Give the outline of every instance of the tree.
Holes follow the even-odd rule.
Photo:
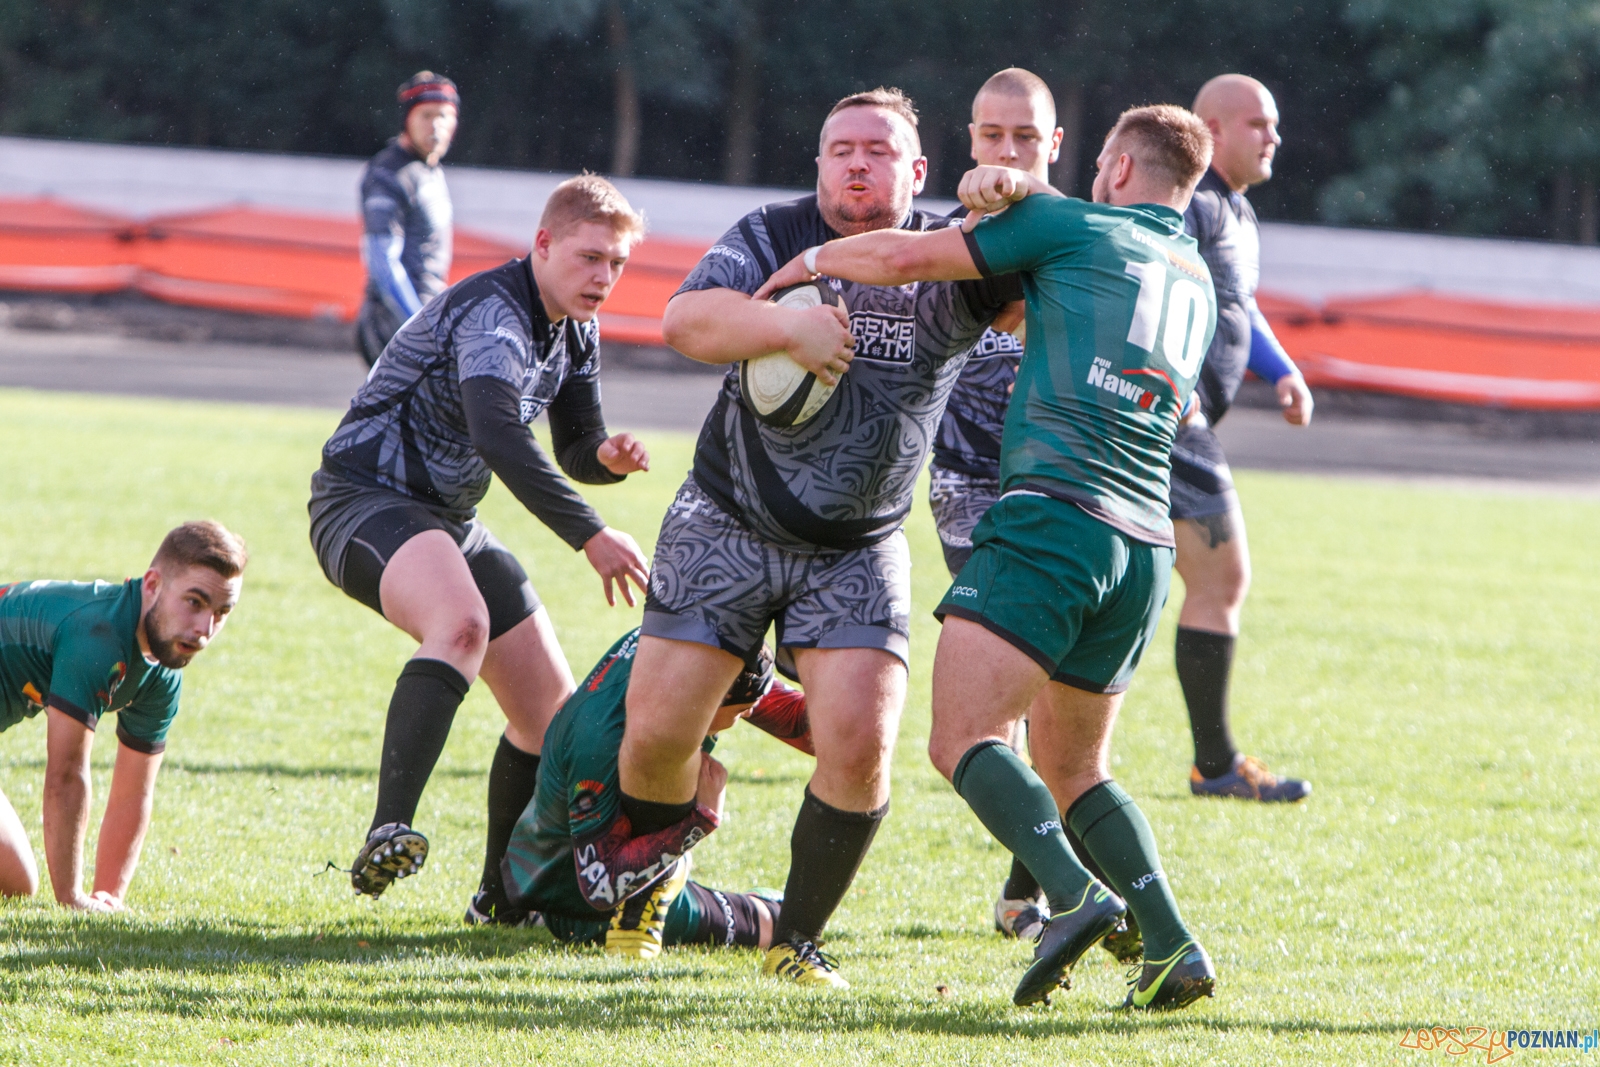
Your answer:
[[[1600,24],[1594,4],[1575,0],[1452,0],[1420,6],[1394,0],[1364,0],[1351,6],[1350,21],[1369,41],[1375,74],[1394,85],[1382,107],[1356,125],[1354,143],[1360,169],[1331,183],[1321,196],[1324,217],[1339,223],[1392,225],[1595,241],[1597,237],[1596,180],[1600,173]]]

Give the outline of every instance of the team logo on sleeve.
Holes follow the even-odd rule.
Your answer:
[[[42,708],[44,703],[44,697],[31,681],[24,683],[21,692],[24,697],[32,708]]]
[[[850,315],[850,329],[857,342],[855,358],[910,365],[913,361],[915,346],[915,322],[913,317],[858,310]]]
[[[581,780],[574,788],[572,808],[581,814],[588,814],[593,810],[605,788],[605,784],[594,780]]]

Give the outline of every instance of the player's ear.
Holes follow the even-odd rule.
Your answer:
[[[142,597],[147,603],[153,601],[159,594],[162,583],[162,574],[153,564],[142,577]]]
[[[1062,143],[1064,135],[1064,129],[1060,127],[1056,127],[1053,131],[1051,137],[1051,150],[1047,161],[1052,164],[1058,162]]]
[[[976,123],[968,123],[970,145],[969,152],[970,157],[975,163],[979,160],[977,140],[978,135]]]
[[[920,194],[925,186],[928,170],[928,161],[926,156],[918,156],[913,162],[913,182],[912,189],[913,195]]]
[[[532,246],[533,252],[542,260],[549,260],[550,252],[554,239],[553,234],[548,229],[541,227],[536,234]]]

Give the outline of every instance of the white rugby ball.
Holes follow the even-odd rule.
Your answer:
[[[824,384],[782,351],[748,359],[741,364],[739,374],[740,388],[746,405],[761,422],[777,427],[790,427],[802,424],[817,414],[834,392],[835,387]],[[783,306],[801,309],[827,304],[840,305],[841,297],[831,288],[819,280],[783,288],[774,294],[770,300]]]

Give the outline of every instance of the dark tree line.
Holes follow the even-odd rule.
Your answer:
[[[1100,138],[1121,108],[1151,101],[1187,102],[1206,77],[1231,69],[1253,74],[1275,90],[1285,120],[1278,176],[1253,195],[1264,217],[1596,241],[1600,27],[1587,0],[813,0],[804,5],[722,0],[255,0],[245,5],[189,0],[0,0],[0,131],[58,137],[356,155],[373,152],[397,127],[393,87],[414,70],[429,66],[458,80],[466,102],[454,160],[476,164],[796,186],[810,184],[820,119],[835,98],[877,84],[899,85],[918,102],[933,191],[948,194],[967,163],[966,125],[972,92],[992,70],[1014,64],[1036,70],[1053,86],[1068,137],[1056,181],[1085,193]]]

